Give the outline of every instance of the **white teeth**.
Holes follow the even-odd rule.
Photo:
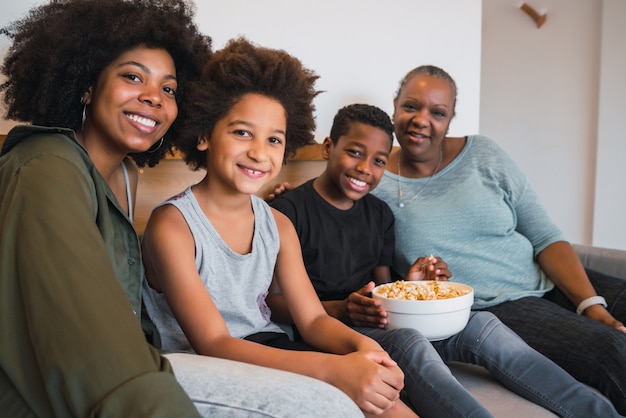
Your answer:
[[[127,115],[128,118],[136,122],[146,126],[153,127],[156,125],[156,121],[143,117],[136,115]]]
[[[262,171],[259,171],[246,168],[242,167],[242,169],[254,175],[258,175],[262,174]]]
[[[349,177],[349,181],[359,187],[363,187],[366,186],[367,183],[363,181],[358,180],[354,178]]]

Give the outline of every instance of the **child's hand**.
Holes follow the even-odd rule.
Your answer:
[[[431,280],[448,281],[452,274],[448,269],[448,265],[441,258],[430,255],[431,256],[418,258],[410,268],[406,278],[407,281]]]
[[[394,361],[383,351],[358,351],[342,356],[335,357],[329,369],[333,372],[331,383],[343,391],[366,413],[379,414],[394,406],[399,400],[400,392],[404,385],[404,374]]]
[[[266,196],[264,200],[267,202],[271,202],[272,200],[286,192],[287,192],[293,189],[293,187],[288,182],[284,182],[275,185],[273,191],[272,191]]]
[[[380,307],[380,301],[371,298],[371,292],[374,287],[374,282],[370,282],[366,285],[357,291],[350,294],[346,300],[346,313],[350,321],[351,325],[378,328],[384,328],[387,323],[387,312]]]

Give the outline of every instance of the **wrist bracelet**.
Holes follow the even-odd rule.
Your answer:
[[[587,308],[593,305],[595,305],[599,304],[606,308],[607,304],[605,298],[601,296],[593,296],[583,300],[578,306],[576,310],[577,315],[582,315]]]

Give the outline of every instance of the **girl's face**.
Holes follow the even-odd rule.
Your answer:
[[[281,170],[285,151],[287,118],[284,107],[276,100],[263,95],[250,93],[243,96],[215,126],[213,131],[209,137],[200,138],[197,149],[207,152],[207,169],[209,181],[221,183],[225,188],[240,194],[254,194],[276,177]]]
[[[176,71],[172,57],[166,50],[137,47],[124,53],[105,67],[94,86],[86,93],[87,113],[82,132],[84,143],[90,150],[97,149],[103,150],[109,155],[125,155],[131,152],[142,152],[147,150],[164,136],[177,116],[178,109],[175,97],[177,88]]]
[[[393,118],[396,137],[403,150],[415,154],[429,153],[438,156],[440,145],[447,133],[451,121],[454,115],[454,98],[452,88],[445,79],[419,74],[408,80],[399,93],[398,97],[394,101],[394,111]]]

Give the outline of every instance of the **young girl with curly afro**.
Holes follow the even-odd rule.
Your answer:
[[[207,169],[203,179],[155,209],[148,222],[143,241],[146,275],[144,292],[147,309],[161,336],[164,348],[175,350],[192,350],[197,353],[279,369],[316,378],[332,384],[350,396],[364,413],[388,416],[415,416],[398,398],[403,385],[403,373],[376,341],[354,331],[326,313],[307,277],[297,235],[290,220],[256,196],[260,189],[274,180],[281,169],[286,154],[313,140],[313,100],[318,92],[313,88],[317,76],[285,51],[260,47],[240,37],[231,41],[210,59],[200,78],[189,85],[189,94],[182,119],[183,130],[176,143],[190,167]],[[305,343],[296,343],[272,320],[265,301],[273,276],[281,288],[290,311]]]

